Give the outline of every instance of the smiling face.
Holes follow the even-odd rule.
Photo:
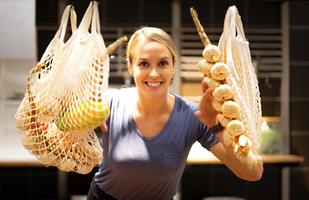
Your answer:
[[[145,95],[163,95],[167,94],[168,88],[171,82],[173,76],[174,66],[174,62],[173,57],[171,53],[167,47],[162,44],[158,42],[146,39],[143,39],[138,42],[132,52],[132,57],[131,61],[128,66],[129,74],[133,75],[135,83],[139,91],[140,92]]]
[[[127,61],[129,73],[134,77],[135,83],[137,87],[140,94],[147,95],[167,95],[169,86],[173,77],[175,60],[175,48],[173,43],[169,35],[161,29],[152,27],[145,27],[138,30],[132,35],[127,47]]]

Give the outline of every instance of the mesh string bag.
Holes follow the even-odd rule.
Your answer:
[[[232,145],[236,156],[241,160],[247,163],[251,167],[255,165],[260,158],[257,152],[260,144],[260,139],[262,120],[261,101],[257,78],[252,62],[250,53],[249,44],[245,37],[244,30],[242,24],[241,19],[235,6],[230,6],[227,11],[224,22],[223,32],[220,38],[218,46],[212,45],[203,28],[198,19],[196,11],[192,7],[190,11],[198,33],[205,47],[202,54],[204,58],[198,64],[200,71],[204,73],[206,83],[213,91],[214,100],[212,104],[214,108],[218,112],[217,119],[220,124],[224,126],[223,135],[223,142],[227,145]]]
[[[55,166],[64,171],[71,171],[83,174],[89,173],[102,159],[102,149],[95,133],[93,129],[97,127],[105,121],[109,115],[109,108],[103,103],[103,95],[108,86],[109,64],[109,58],[108,54],[128,38],[122,38],[107,48],[100,32],[100,24],[99,19],[98,6],[96,2],[91,2],[88,7],[78,28],[75,28],[76,20],[75,13],[72,6],[67,6],[65,10],[58,30],[37,65],[29,72],[25,96],[20,105],[15,116],[17,128],[24,132],[23,144],[27,150],[38,158],[38,160],[47,166]],[[63,41],[68,20],[71,16],[72,36],[64,43]]]
[[[222,59],[230,68],[231,75],[227,79],[227,83],[233,87],[235,93],[235,101],[241,105],[241,117],[249,136],[253,143],[255,149],[258,149],[260,145],[260,141],[262,122],[262,114],[260,94],[256,72],[253,66],[250,51],[249,42],[246,40],[241,18],[235,5],[228,8],[225,18],[223,32],[219,41],[219,46],[222,55]]]

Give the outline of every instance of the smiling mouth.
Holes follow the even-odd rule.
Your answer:
[[[155,82],[150,82],[146,81],[145,84],[146,85],[151,88],[158,88],[162,83],[163,85],[163,81]]]

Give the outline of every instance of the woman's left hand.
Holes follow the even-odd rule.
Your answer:
[[[211,127],[217,124],[217,116],[218,112],[214,109],[212,105],[213,97],[212,90],[208,87],[206,83],[203,78],[203,80],[201,83],[203,94],[201,98],[199,103],[199,107],[195,114],[199,119],[201,122],[205,124],[209,127]]]

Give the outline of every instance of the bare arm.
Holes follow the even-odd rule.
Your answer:
[[[215,135],[221,141],[214,146],[209,150],[237,176],[245,180],[252,181],[256,181],[262,178],[263,170],[263,166],[262,159],[258,158],[257,164],[251,167],[247,163],[240,160],[235,156],[232,145],[225,146],[223,142],[223,131]],[[201,82],[203,94],[199,104],[199,110],[195,113],[199,120],[204,123],[209,127],[211,127],[217,124],[217,112],[213,109],[212,105],[213,97],[211,89],[207,87],[206,81]]]
[[[261,159],[259,157],[257,164],[251,167],[249,167],[246,163],[239,160],[235,155],[233,151],[233,149],[231,145],[227,146],[223,145],[222,138],[222,132],[215,135],[219,138],[220,142],[213,146],[210,150],[216,157],[220,160],[237,176],[242,179],[249,181],[256,181],[261,179],[263,172],[263,163]]]

